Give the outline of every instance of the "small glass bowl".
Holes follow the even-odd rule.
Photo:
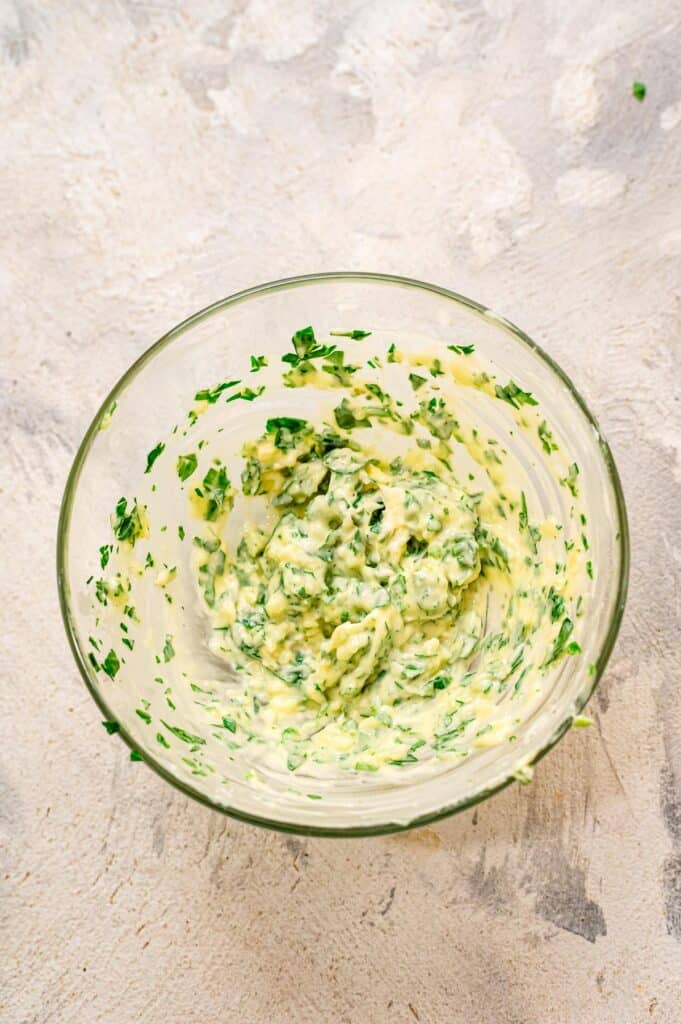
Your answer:
[[[122,739],[168,782],[214,809],[254,824],[310,835],[344,836],[381,834],[426,824],[473,805],[518,778],[518,765],[531,766],[546,754],[571,725],[597,686],[615,641],[624,608],[628,580],[629,546],[625,505],[613,456],[586,404],[562,370],[522,331],[482,306],[444,288],[396,276],[347,272],[301,276],[250,288],[207,307],[171,330],[139,358],[109,393],[83,439],[68,478],[59,520],[57,562],[60,602],[67,635],[81,675],[105,719],[117,722]],[[250,353],[263,354],[276,364],[295,330],[313,324],[319,338],[338,326],[369,329],[375,334],[426,338],[434,344],[474,345],[502,380],[513,379],[534,394],[552,430],[579,465],[580,496],[588,518],[590,553],[598,569],[589,585],[587,616],[580,635],[581,657],[561,659],[540,708],[518,727],[517,742],[482,750],[437,775],[385,785],[380,779],[344,778],[326,787],[322,798],[305,791],[305,782],[254,785],[215,770],[197,773],[184,745],[161,747],[137,710],[142,705],[156,710],[167,682],[175,693],[189,687],[173,664],[162,664],[163,687],[152,676],[149,651],[161,649],[167,626],[149,589],[135,597],[144,610],[145,639],[126,655],[125,669],[113,680],[93,666],[89,636],[98,629],[103,651],[122,640],[115,615],[95,623],[98,609],[86,580],[98,572],[97,551],[110,536],[110,514],[120,496],[134,493],[142,478],[145,455],[183,419],[196,391],[219,380],[246,375]],[[182,643],[194,647],[197,665],[205,655],[205,627],[192,592],[190,573],[178,573],[176,597],[185,608]],[[187,565],[187,548],[172,540],[183,513],[178,494],[166,488],[160,476],[157,503],[169,522],[164,560]],[[265,395],[255,403],[233,403],[227,431],[234,449],[243,430],[256,437],[270,408]],[[171,708],[166,699],[159,712],[187,731],[197,731],[190,700]],[[293,391],[276,412],[296,415],[308,399]],[[508,414],[497,401],[499,417]]]

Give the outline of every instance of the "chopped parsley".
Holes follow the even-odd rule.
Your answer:
[[[144,530],[139,508],[135,498],[129,511],[127,498],[121,497],[117,504],[111,521],[114,533],[118,540],[130,543],[133,548],[137,539],[143,534]]]
[[[560,479],[560,484],[568,488],[573,497],[578,497],[578,488],[577,481],[579,474],[579,468],[576,463],[572,463],[569,468],[567,476]]]
[[[166,635],[165,641],[162,653],[164,662],[169,662],[175,656],[175,652],[172,641],[172,635]]]
[[[129,760],[132,762],[139,762],[143,761],[143,755],[138,751],[134,749],[130,751]]]
[[[185,481],[193,474],[197,467],[198,463],[196,454],[192,453],[185,455],[179,455],[177,462],[177,473],[180,480]]]
[[[512,380],[504,387],[496,384],[494,389],[496,397],[507,402],[517,409],[522,405],[536,406],[538,403],[531,393],[523,390]]]
[[[254,401],[257,398],[265,391],[265,386],[263,385],[254,390],[249,387],[247,387],[236,393],[231,395],[227,399],[228,403],[238,400],[242,400],[250,402]]]
[[[165,721],[161,720],[164,727],[177,738],[188,744],[195,745],[204,745],[205,741],[202,737],[189,733],[179,727],[171,725]]]
[[[409,380],[413,388],[415,392],[426,382],[426,378],[419,375],[415,373],[409,373]]]
[[[102,670],[113,680],[120,668],[120,662],[118,657],[113,649],[110,649],[104,660],[102,661],[101,666]]]
[[[202,496],[206,498],[207,504],[204,518],[213,522],[225,508],[226,502],[231,485],[224,466],[212,467],[204,477],[202,483]]]
[[[339,406],[334,409],[334,414],[337,424],[341,429],[350,430],[361,427],[371,427],[372,425],[369,419],[365,416],[357,415],[356,411],[349,405],[348,400],[344,398]]]
[[[112,735],[120,731],[120,727],[118,722],[114,720],[106,720],[101,723],[105,729],[108,735]]]
[[[452,351],[456,354],[463,355],[470,355],[475,351],[475,347],[472,343],[471,345],[448,345],[447,348]]]
[[[644,100],[646,95],[647,89],[646,85],[642,82],[638,81],[634,81],[631,88],[632,94],[635,99],[640,102]]]
[[[105,569],[108,563],[109,558],[114,545],[104,545],[99,548],[100,556],[100,564],[102,569]]]
[[[537,431],[542,447],[547,454],[550,454],[554,451],[558,451],[558,446],[555,442],[552,433],[548,427],[546,422],[544,419],[538,426]]]
[[[205,401],[211,404],[215,404],[219,399],[223,392],[240,384],[241,380],[227,381],[217,385],[211,389],[202,389],[195,394],[195,401]]]
[[[268,366],[268,362],[266,356],[262,355],[251,355],[250,358],[251,372],[257,372],[264,367]]]
[[[332,330],[328,333],[332,336],[345,337],[355,340],[360,340],[371,335],[372,332],[356,329],[347,331]]]
[[[574,641],[568,642],[574,627],[572,621],[566,617],[562,622],[551,651],[543,663],[542,667],[546,667],[554,662],[565,653],[571,654],[575,654],[579,653],[581,649],[578,643]]]
[[[308,372],[311,368],[309,361],[316,358],[329,357],[335,350],[335,345],[318,345],[312,326],[308,326],[296,332],[292,338],[294,352],[283,355],[281,360],[295,368],[299,368],[303,372]]]
[[[165,443],[160,442],[147,454],[147,463],[145,471],[145,475],[149,473],[155,462],[165,449]]]

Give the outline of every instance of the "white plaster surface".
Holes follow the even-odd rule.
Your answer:
[[[0,773],[1,844],[0,1020],[5,1024],[194,1024],[198,1022],[402,1024],[677,1024],[681,1019],[681,686],[679,598],[681,575],[681,368],[680,19],[673,0],[420,0],[115,0],[0,0],[0,290],[3,311],[1,385],[4,430],[0,530],[3,600]],[[479,299],[523,326],[562,363],[597,414],[619,462],[631,518],[633,557],[630,600],[619,642],[591,710],[596,727],[571,733],[539,767],[533,785],[508,789],[478,809],[424,830],[376,840],[308,841],[249,828],[202,808],[171,789],[106,733],[70,658],[59,617],[53,568],[55,529],[63,484],[78,442],[109,386],[154,339],[190,312],[241,287],[281,276],[328,269],[379,269],[433,280]],[[643,104],[629,94],[634,78],[649,86]]]

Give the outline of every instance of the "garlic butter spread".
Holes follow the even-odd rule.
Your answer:
[[[329,776],[344,772],[414,772],[420,764],[462,759],[478,748],[514,742],[519,727],[545,697],[543,681],[559,660],[579,653],[577,625],[582,611],[581,583],[593,574],[583,516],[578,515],[579,468],[565,460],[534,397],[512,380],[501,383],[478,366],[471,346],[450,346],[446,355],[404,355],[393,346],[363,363],[366,331],[343,332],[351,348],[319,343],[310,327],[294,335],[292,350],[283,357],[283,383],[291,411],[301,412],[297,390],[312,388],[328,398],[315,415],[263,415],[258,429],[242,446],[239,479],[226,469],[228,430],[199,442],[202,418],[216,403],[255,402],[265,390],[229,380],[197,393],[172,475],[186,497],[189,527],[176,529],[191,553],[185,569],[159,560],[151,548],[138,572],[152,571],[170,606],[176,572],[191,572],[213,663],[225,667],[223,683],[182,672],[199,696],[204,725],[225,738],[228,759],[247,748],[254,761],[284,772]],[[572,505],[569,524],[544,511],[509,468],[505,440],[458,412],[456,396],[473,389],[505,404],[512,418],[510,432],[528,436],[538,459],[555,460],[555,480]],[[145,504],[121,499],[112,518],[117,554],[149,536],[151,514]],[[189,743],[192,771],[203,772],[200,734],[173,726],[170,718],[177,695],[165,692],[167,717],[156,720],[147,706],[136,713],[156,729],[159,744]],[[121,573],[97,581],[98,599],[128,610],[132,602]],[[93,653],[93,664],[113,679],[125,660],[125,650]],[[412,401],[393,399],[385,379],[398,372]],[[156,661],[162,664],[175,656],[172,632]],[[165,454],[161,443],[148,455],[147,472]],[[251,357],[252,373],[267,366],[265,357]],[[124,627],[129,648],[134,613]],[[245,511],[235,520],[235,499]]]

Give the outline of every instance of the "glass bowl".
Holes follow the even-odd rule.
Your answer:
[[[251,288],[209,306],[171,330],[138,359],[108,395],[82,441],[67,482],[59,522],[57,560],[59,595],[67,636],[82,677],[103,715],[135,753],[170,783],[201,802],[241,820],[290,832],[343,836],[380,834],[425,824],[475,804],[514,780],[530,778],[532,767],[569,728],[590,697],[604,669],[618,631],[626,596],[629,554],[625,506],[616,467],[607,444],[586,405],[562,370],[525,333],[479,304],[438,286],[394,276],[349,272],[301,276]],[[539,704],[518,728],[514,743],[485,748],[433,775],[402,776],[400,783],[353,773],[334,781],[309,778],[299,771],[290,778],[263,778],[242,760],[225,757],[225,748],[195,716],[203,694],[185,670],[190,655],[196,676],[216,674],[189,564],[190,543],[181,544],[180,535],[193,529],[174,474],[177,454],[188,444],[186,415],[196,392],[220,380],[243,377],[254,388],[268,377],[248,374],[251,354],[265,354],[273,368],[288,347],[293,332],[311,323],[320,338],[338,327],[371,330],[371,344],[385,349],[394,338],[413,346],[473,345],[500,380],[512,379],[534,395],[567,461],[579,463],[580,499],[589,529],[589,552],[597,571],[584,580],[584,613],[579,632],[582,656],[561,658],[551,672]],[[94,590],[111,536],[111,514],[121,496],[143,495],[155,527],[156,560],[166,568],[138,574],[132,596],[122,593],[103,604]],[[255,402],[220,403],[212,438],[236,480],[242,440],[259,435],[268,414],[314,416],[320,394],[270,388]],[[517,410],[473,391],[462,399],[491,431],[505,431],[516,461],[544,512],[566,515],[571,495],[547,476],[536,450],[510,429]],[[181,656],[166,661],[163,652],[172,600],[176,617],[173,643]],[[173,457],[159,458],[153,476],[144,474],[147,455],[164,438]],[[107,650],[116,649],[118,664],[101,670]],[[134,621],[136,640],[133,650],[126,636]],[[162,720],[164,735],[153,727]]]

